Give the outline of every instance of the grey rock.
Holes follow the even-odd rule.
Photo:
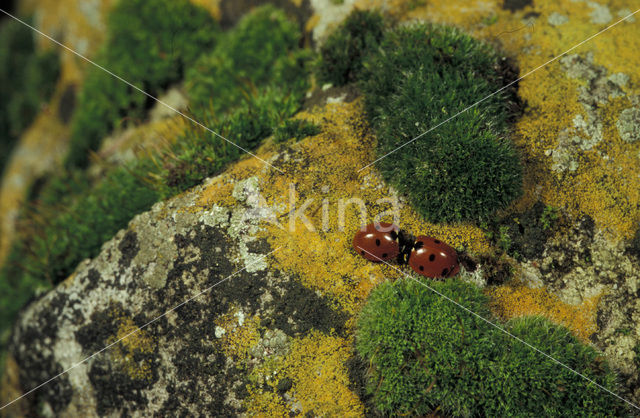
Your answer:
[[[293,278],[269,265],[267,256],[273,249],[256,237],[266,212],[248,198],[231,208],[197,206],[203,185],[169,200],[155,205],[150,211],[137,216],[111,240],[104,244],[99,255],[80,264],[70,278],[31,304],[23,311],[14,328],[9,350],[19,369],[19,390],[28,390],[67,370],[57,378],[22,400],[25,409],[41,415],[62,416],[137,416],[212,415],[235,416],[242,413],[242,401],[247,395],[245,388],[250,370],[272,357],[287,352],[290,338],[303,335],[313,328],[321,332],[344,332],[347,315],[332,308],[328,301]],[[221,344],[230,331],[216,324],[216,318],[234,311],[236,326],[242,326],[249,317],[260,318],[266,331],[258,343],[249,350],[251,358],[240,361],[226,354]],[[248,180],[257,189],[257,181]]]

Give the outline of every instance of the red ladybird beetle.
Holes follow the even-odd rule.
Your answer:
[[[456,250],[439,240],[431,237],[423,236],[418,236],[415,241],[408,260],[409,264],[414,271],[421,275],[433,278],[446,277],[451,277],[457,275],[460,269]]]
[[[353,240],[353,246],[356,251],[368,260],[378,262],[382,260],[386,261],[396,258],[400,254],[399,231],[399,227],[393,224],[381,222],[378,224],[369,224],[364,229],[360,229],[356,234]]]

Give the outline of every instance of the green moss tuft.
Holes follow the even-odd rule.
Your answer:
[[[357,80],[362,70],[362,62],[365,56],[378,46],[383,37],[386,24],[382,15],[379,11],[355,10],[346,19],[327,39],[320,49],[321,59],[318,64],[318,77],[320,81],[330,83],[336,86],[341,86]]]
[[[301,34],[296,23],[290,20],[283,11],[272,6],[268,5],[254,9],[242,18],[232,30],[225,34],[214,51],[201,57],[187,73],[186,85],[192,108],[196,114],[211,113],[218,118],[230,112],[249,98],[256,95],[257,91],[263,87],[277,85],[298,95],[307,88],[307,81],[305,63],[309,58],[308,51],[299,48]]]
[[[200,54],[212,49],[219,31],[218,26],[205,9],[192,4],[187,0],[160,0],[153,2],[142,0],[119,1],[109,15],[107,39],[96,59],[97,63],[137,87],[155,96],[170,85],[182,79],[186,68],[191,66]],[[151,99],[99,68],[90,66],[80,95],[78,109],[73,118],[70,149],[66,161],[66,167],[85,167],[88,162],[88,153],[98,148],[103,138],[119,123],[125,118],[135,121],[143,118],[151,103]]]
[[[489,46],[453,28],[434,25],[418,24],[387,32],[380,48],[366,59],[360,85],[365,97],[366,111],[378,137],[377,155],[381,157],[390,154],[378,162],[377,166],[388,181],[409,197],[414,207],[430,222],[440,222],[487,219],[497,210],[505,207],[522,193],[522,171],[518,156],[511,142],[505,138],[511,97],[506,91],[497,94],[405,146],[397,148],[504,86],[504,82],[496,52]]]
[[[36,52],[33,32],[27,27],[12,19],[4,19],[0,25],[0,94],[0,161],[0,177],[11,150],[21,134],[35,118],[42,104],[50,98],[53,92],[60,68],[59,58],[56,51]]]
[[[195,117],[203,124],[244,149],[251,150],[257,147],[263,139],[272,134],[273,129],[295,113],[300,107],[309,83],[308,63],[311,57],[309,51],[299,48],[301,36],[296,24],[288,19],[283,11],[269,5],[253,9],[224,38],[213,52],[200,58],[187,75],[186,86]],[[160,170],[150,169],[162,180],[157,184],[164,196],[169,196],[199,183],[205,178],[218,172],[230,162],[239,158],[245,152],[214,134],[196,127],[180,137],[160,158],[164,162],[158,166]]]
[[[572,416],[576,414],[594,416],[621,416],[626,410],[624,404],[614,397],[480,319],[412,280],[400,280],[394,283],[384,283],[373,291],[359,318],[357,336],[357,351],[371,365],[368,388],[380,412],[404,415],[425,415],[437,410],[453,416]],[[508,322],[504,327],[511,333],[613,391],[617,390],[615,376],[593,349],[582,344],[565,329],[538,317],[528,317]],[[431,287],[485,318],[491,319],[486,296],[475,286],[450,279],[445,282],[430,282]]]
[[[321,128],[317,125],[309,121],[297,119],[290,119],[287,120],[275,130],[274,137],[274,142],[281,143],[293,138],[298,141],[309,136],[313,136],[318,134],[321,132]]]

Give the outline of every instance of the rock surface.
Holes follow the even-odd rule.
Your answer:
[[[197,415],[234,415],[243,411],[242,400],[246,395],[246,377],[237,358],[225,351],[224,337],[256,318],[269,319],[262,322],[262,335],[256,334],[250,348],[254,362],[260,362],[265,353],[286,351],[290,337],[307,334],[312,328],[321,332],[342,334],[346,315],[330,307],[325,299],[282,272],[269,266],[270,245],[254,236],[261,219],[253,208],[239,204],[233,211],[217,206],[203,207],[196,204],[202,187],[155,206],[152,210],[136,217],[110,241],[105,243],[99,256],[80,265],[72,277],[26,309],[15,329],[11,347],[11,356],[19,366],[19,384],[27,391],[72,366],[69,371],[22,401],[38,408],[35,412],[44,415],[96,416],[129,414],[142,416]],[[76,367],[76,363],[131,333],[136,333]],[[216,321],[229,313],[234,319],[225,325]]]

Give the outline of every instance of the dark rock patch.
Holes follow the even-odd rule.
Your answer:
[[[37,318],[37,321],[19,330],[20,335],[11,345],[10,350],[20,367],[19,375],[20,383],[24,391],[29,391],[64,371],[63,367],[55,360],[51,345],[57,339],[58,327],[58,320],[67,304],[66,297],[60,296],[51,300],[50,309]],[[54,413],[58,413],[64,410],[72,399],[73,391],[67,375],[62,375],[55,380],[55,384],[47,384],[27,396],[27,403],[33,408],[37,408],[46,403],[50,406]],[[37,411],[32,411],[35,415]]]
[[[65,88],[60,99],[58,107],[58,118],[65,124],[69,123],[75,109],[76,103],[76,86],[73,84],[68,84]]]
[[[136,232],[128,230],[118,246],[121,253],[121,257],[119,261],[120,268],[127,268],[131,265],[131,260],[136,256],[140,249],[138,241]]]
[[[513,213],[499,220],[489,227],[489,235],[495,244],[509,255],[517,259],[532,259],[539,258],[545,250],[546,243],[563,224],[563,219],[556,209],[547,206],[539,201],[523,212]]]
[[[383,416],[377,409],[374,404],[373,395],[367,392],[367,371],[368,365],[361,357],[354,353],[345,363],[349,379],[349,389],[355,393],[363,404],[365,408],[365,416],[378,418]]]
[[[516,12],[523,9],[528,6],[532,6],[534,1],[530,0],[504,0],[502,7],[505,10],[507,10],[511,12]]]
[[[97,288],[98,285],[100,280],[101,280],[101,276],[99,272],[94,268],[93,268],[88,271],[85,281],[87,282],[85,289],[85,291],[89,292]]]
[[[499,258],[494,256],[481,256],[478,261],[482,267],[483,275],[486,279],[487,285],[496,286],[500,285],[508,281],[513,277],[513,273],[511,265],[503,258]]]
[[[280,329],[290,336],[304,335],[311,330],[315,329],[328,334],[333,329],[339,336],[345,332],[345,324],[348,316],[345,312],[336,310],[331,307],[328,299],[324,296],[319,296],[312,290],[304,286],[298,280],[291,280],[280,284],[285,292],[281,295],[274,295],[274,299],[271,305],[273,312],[268,319],[264,320],[263,325]],[[288,320],[292,318],[293,324]]]
[[[114,369],[114,364],[110,362],[109,357],[99,357],[93,363],[89,372],[89,378],[96,392],[96,398],[97,402],[96,411],[99,416],[104,416],[116,411],[120,411],[123,416],[128,416],[134,411],[142,409],[147,406],[148,401],[141,391],[150,387],[150,382],[143,380],[132,379],[124,373]]]

